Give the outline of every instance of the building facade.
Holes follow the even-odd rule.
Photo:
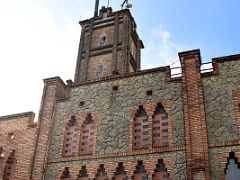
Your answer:
[[[68,80],[66,84],[58,77],[49,78],[44,80],[44,88],[42,97],[38,123],[34,124],[33,120],[34,116],[32,112],[0,117],[0,179],[7,180],[56,180],[81,180],[94,179],[99,180],[110,179],[121,180],[130,179],[139,180],[146,179],[160,180],[164,179],[175,180],[225,180],[240,179],[240,116],[240,55],[235,55],[217,58],[212,60],[210,69],[204,69],[204,64],[202,64],[200,50],[193,50],[179,53],[181,73],[174,75],[169,66],[145,70],[141,70],[141,50],[144,46],[137,33],[137,26],[129,10],[125,9],[115,12],[110,8],[102,7],[99,15],[88,20],[81,21],[82,30],[74,81]]]

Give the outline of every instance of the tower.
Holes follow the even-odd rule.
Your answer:
[[[78,83],[90,80],[99,79],[103,77],[114,75],[122,75],[126,74],[130,72],[135,72],[140,70],[140,59],[141,49],[144,48],[143,42],[140,40],[138,34],[136,30],[137,27],[134,19],[131,15],[128,9],[121,10],[116,12],[112,12],[112,8],[108,7],[102,7],[99,16],[96,12],[94,17],[90,19],[79,22],[82,28],[81,38],[79,46],[78,55],[75,73],[75,78],[74,82]]]

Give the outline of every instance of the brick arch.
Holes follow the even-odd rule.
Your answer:
[[[219,163],[220,169],[220,174],[221,180],[225,180],[225,172],[226,166],[231,155],[231,153],[234,153],[232,152],[221,152],[223,153],[219,153],[218,157],[220,161],[220,165]],[[238,158],[236,159],[240,160],[240,151],[236,152],[235,150],[234,154],[235,158]]]
[[[5,164],[4,172],[3,176],[3,180],[14,180],[14,177],[16,169],[16,162],[17,164],[16,156],[16,152],[14,149],[10,154]]]

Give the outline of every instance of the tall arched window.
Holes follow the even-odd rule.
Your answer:
[[[148,117],[143,107],[144,106],[139,106],[139,108],[133,122],[133,149],[144,149],[149,147],[149,126]]]
[[[80,155],[88,155],[93,154],[93,150],[95,134],[95,128],[92,115],[90,114],[88,114],[82,126],[81,132],[80,149]]]
[[[167,170],[164,163],[163,164],[163,160],[159,160],[157,165],[156,166],[155,172],[153,176],[153,180],[168,180],[170,179],[168,174],[167,171]]]
[[[3,178],[3,180],[14,180],[14,177],[16,165],[16,161],[15,150],[13,150],[9,156],[6,162],[5,167]]]
[[[225,179],[228,180],[236,180],[240,179],[240,162],[239,164],[237,157],[236,159],[235,154],[236,153],[232,152],[229,154],[228,163],[226,164],[225,175]]]
[[[159,103],[156,108],[156,110],[153,117],[152,137],[152,141],[153,147],[156,147],[169,146],[169,139],[168,135],[169,131],[169,121],[168,116],[162,104],[160,103]]]
[[[136,169],[134,173],[133,180],[147,180],[148,179],[146,171],[142,161],[138,161],[138,166],[137,164]]]
[[[96,180],[107,180],[108,179],[106,171],[103,164],[102,163],[99,167],[98,171],[97,169]]]
[[[64,142],[63,152],[64,156],[76,156],[78,153],[78,132],[79,130],[77,126],[77,121],[75,117],[76,116],[71,116],[71,118],[68,123],[66,128]]]
[[[125,169],[124,168],[123,163],[119,163],[117,168],[116,169],[116,174],[115,172],[114,180],[127,180],[128,179],[126,175]]]
[[[4,164],[4,159],[3,148],[0,148],[0,176],[1,178],[3,174]]]

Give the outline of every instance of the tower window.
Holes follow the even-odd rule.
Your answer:
[[[79,103],[79,107],[82,107],[86,104],[85,103],[84,101],[80,101]]]
[[[103,34],[101,34],[98,44],[98,48],[99,47],[106,45],[106,36],[103,32]]]

